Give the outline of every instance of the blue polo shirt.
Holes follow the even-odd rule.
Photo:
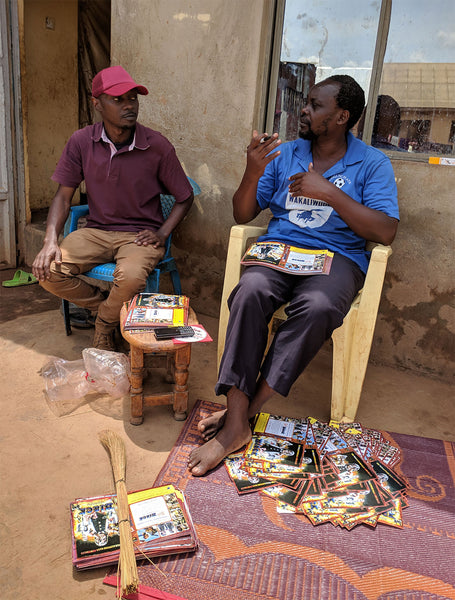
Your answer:
[[[309,163],[313,162],[310,141],[299,139],[280,146],[281,154],[268,164],[258,184],[257,200],[261,209],[269,208],[273,215],[266,234],[260,237],[260,241],[279,241],[303,248],[316,249],[328,249],[352,259],[365,273],[368,267],[369,253],[365,249],[366,241],[351,230],[338,214],[329,204],[316,198],[298,197],[291,197],[289,191],[289,177],[298,173],[308,171]],[[357,139],[349,132],[347,138],[347,150],[344,156],[322,175],[356,201],[391,217],[398,219],[399,215],[395,177],[390,160],[384,153]]]

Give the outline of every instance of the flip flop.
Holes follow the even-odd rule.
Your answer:
[[[33,284],[38,282],[38,280],[33,274],[25,272],[21,270],[17,270],[12,279],[1,282],[3,287],[14,287]]]

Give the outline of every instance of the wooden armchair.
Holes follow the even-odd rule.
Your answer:
[[[341,326],[332,333],[333,348],[331,419],[337,421],[351,422],[355,420],[369,357],[387,263],[392,251],[391,247],[378,244],[370,244],[369,248],[372,252],[368,270],[363,288],[357,295]],[[218,342],[218,366],[223,353],[229,315],[227,299],[240,278],[241,266],[240,261],[250,241],[265,233],[266,228],[252,225],[235,225],[231,229],[220,312]],[[270,326],[271,332],[273,319],[286,319],[283,306],[275,313]]]

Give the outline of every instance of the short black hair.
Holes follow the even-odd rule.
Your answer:
[[[347,125],[347,130],[350,130],[357,122],[361,117],[365,104],[365,95],[363,90],[359,84],[349,75],[333,75],[319,83],[322,85],[333,82],[339,84],[339,90],[335,99],[339,108],[349,111],[350,116]]]
[[[401,119],[401,110],[397,101],[392,97],[388,95],[378,95],[373,127],[373,133],[377,131],[381,118],[387,116],[391,119],[394,126],[393,130],[389,133],[393,135],[398,135]]]

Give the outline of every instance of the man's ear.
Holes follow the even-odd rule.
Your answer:
[[[349,121],[350,115],[349,111],[345,109],[343,110],[342,110],[338,119],[338,123],[341,125],[345,125]]]
[[[91,99],[93,105],[95,110],[99,112],[101,112],[101,104],[99,98],[96,98],[92,96]]]

